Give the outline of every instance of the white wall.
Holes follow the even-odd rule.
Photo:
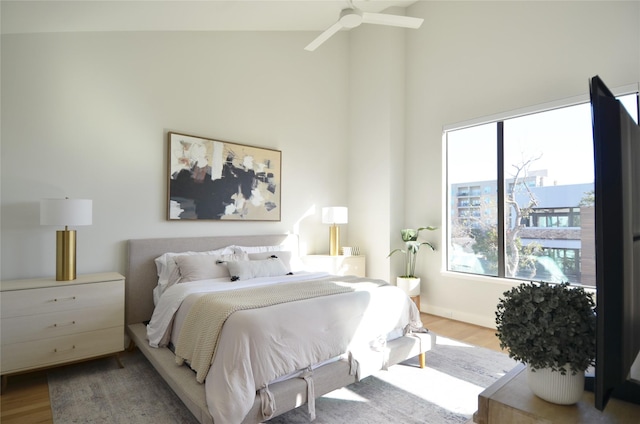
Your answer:
[[[442,168],[442,129],[444,125],[579,95],[588,95],[588,79],[598,73],[610,87],[622,86],[640,81],[640,2],[473,2],[418,2],[407,11],[409,15],[423,17],[425,21],[420,30],[407,32],[407,96],[406,159],[408,167],[405,189],[406,223],[424,223],[444,227]],[[441,271],[444,257],[444,232],[432,235],[440,246],[435,255],[428,251],[419,260],[417,273],[423,277],[421,310],[490,327],[494,325],[494,313],[498,298],[511,285],[489,278],[466,278]]]
[[[130,238],[194,235],[298,232],[309,254],[328,251],[327,231],[314,207],[344,204],[350,206],[350,223],[342,229],[344,243],[360,245],[368,253],[368,268],[375,277],[394,277],[401,272],[400,265],[385,258],[390,249],[397,246],[397,231],[404,226],[435,225],[444,228],[441,137],[443,125],[587,93],[588,78],[599,73],[612,88],[640,81],[640,2],[425,2],[410,7],[406,14],[426,18],[420,30],[399,31],[362,25],[349,35],[341,33],[310,55],[301,48],[310,40],[310,33],[123,33],[2,35],[1,226],[1,279],[52,275],[55,268],[55,228],[39,227],[38,200],[47,197],[86,197],[94,199],[94,226],[78,228],[78,272],[124,271],[125,241]],[[170,130],[277,149],[283,152],[283,214],[281,223],[166,222],[165,217],[166,181],[166,132]],[[492,327],[497,299],[510,285],[491,279],[473,279],[442,273],[443,231],[424,235],[438,245],[438,252],[421,252],[416,273],[423,277],[422,310]],[[600,55],[593,54],[593,47],[600,47]],[[363,156],[368,162],[352,163]]]
[[[400,241],[399,233],[403,220],[403,192],[397,188],[403,184],[402,160],[404,156],[405,48],[405,33],[403,29],[369,25],[364,25],[350,34],[350,158],[348,166],[349,196],[349,207],[352,214],[349,225],[350,239],[361,247],[367,255],[367,276],[388,280],[392,278],[390,270],[392,262],[387,257],[391,245]],[[401,14],[401,10],[394,9],[395,14]]]
[[[309,254],[328,252],[327,228],[320,223],[319,207],[347,202],[348,72],[348,47],[346,34],[339,34],[311,55],[302,48],[310,40],[310,32],[243,32],[193,33],[161,33],[67,33],[2,36],[1,253],[1,278],[6,279],[51,276],[55,271],[55,230],[60,228],[39,226],[39,200],[43,198],[91,198],[94,203],[93,226],[78,228],[77,273],[125,270],[126,239],[174,236],[297,232]],[[282,222],[166,222],[166,132],[173,131],[282,150]]]

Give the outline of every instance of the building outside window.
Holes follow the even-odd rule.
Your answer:
[[[595,286],[594,188],[593,147],[590,108],[589,102],[446,131],[448,213],[447,270],[452,271],[525,280],[556,282],[568,281],[573,284]],[[620,99],[638,120],[638,94],[630,94]]]

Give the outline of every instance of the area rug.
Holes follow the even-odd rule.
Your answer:
[[[436,345],[426,356],[427,367],[420,370],[415,359],[379,372],[357,383],[330,393],[316,400],[316,424],[337,424],[348,423],[363,424],[412,423],[447,424],[467,422],[477,410],[477,395],[517,364],[506,355],[438,336]],[[106,358],[55,369],[48,373],[49,388],[53,415],[55,424],[81,423],[138,424],[194,424],[198,422],[150,365],[138,350],[122,355],[123,369],[118,368],[113,358]],[[270,420],[275,424],[310,423],[306,405]]]
[[[179,423],[194,424],[199,423],[146,359],[138,349],[120,355],[124,367],[120,369],[114,357],[104,358],[53,369],[47,373],[51,406],[54,424],[148,424],[175,424]]]

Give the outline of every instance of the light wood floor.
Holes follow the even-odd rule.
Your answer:
[[[7,386],[0,397],[0,423],[5,424],[20,424],[53,423],[46,374],[45,370],[36,372],[9,377]],[[427,314],[421,314],[424,326],[437,334],[470,344],[500,351],[499,342],[493,329],[485,328]]]
[[[495,329],[491,329],[432,315],[421,313],[421,318],[424,326],[434,333],[463,342],[469,344],[501,352],[506,352],[501,349],[499,340],[495,334]]]

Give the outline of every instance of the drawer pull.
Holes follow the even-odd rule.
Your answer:
[[[60,327],[73,325],[77,322],[74,321],[73,321],[66,323],[62,324],[54,323],[53,327]]]
[[[71,351],[75,349],[76,347],[74,344],[71,348],[62,350],[63,349],[54,348],[54,352],[57,353],[59,353]]]
[[[76,298],[76,296],[71,296],[73,297],[61,298],[55,298],[54,297],[53,302],[64,301],[75,300]]]

